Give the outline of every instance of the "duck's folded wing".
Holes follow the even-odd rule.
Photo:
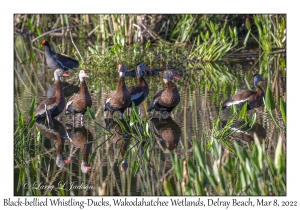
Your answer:
[[[249,98],[253,96],[255,93],[254,91],[248,90],[241,90],[239,91],[231,97],[225,100],[223,104],[223,106],[230,106],[234,104],[238,104],[243,103],[249,100]]]
[[[45,114],[46,110],[45,111],[45,106],[48,108],[46,109],[50,111],[50,112],[57,106],[56,101],[57,100],[53,97],[49,98],[48,98],[42,102],[41,103],[38,107],[37,106],[35,110],[34,113],[35,111],[35,116],[41,115]]]
[[[158,101],[162,94],[164,90],[161,90],[159,91],[155,94],[153,98],[151,107],[148,109],[148,113],[149,112],[154,109],[155,105]]]

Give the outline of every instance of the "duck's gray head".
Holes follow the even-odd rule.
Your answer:
[[[255,74],[254,76],[253,74],[253,78],[254,86],[257,87],[258,86],[258,82],[266,82],[266,80],[262,78],[263,77],[259,74]]]
[[[179,79],[181,78],[177,75],[172,72],[174,71],[169,70],[165,70],[163,74],[163,80],[165,83],[169,82],[172,78]]]
[[[69,74],[63,70],[61,69],[56,69],[54,72],[54,77],[55,81],[60,81],[60,79],[62,76],[65,77],[69,76]]]
[[[137,64],[136,68],[136,72],[138,76],[145,76],[146,74],[147,67],[144,63],[140,63],[138,64]]]

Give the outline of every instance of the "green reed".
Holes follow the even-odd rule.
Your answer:
[[[17,123],[14,134],[14,161],[19,171],[19,177],[17,186],[17,190],[21,190],[20,189],[22,185],[23,187],[26,182],[30,184],[32,183],[32,178],[37,176],[36,168],[34,162],[36,161],[28,161],[28,157],[30,153],[36,152],[37,148],[32,147],[32,142],[36,140],[36,141],[40,141],[39,134],[37,139],[34,133],[34,127],[35,120],[33,111],[36,104],[36,101],[34,97],[31,104],[28,118],[24,119],[23,115],[20,111],[18,106],[16,103],[16,116],[18,120]],[[32,194],[37,195],[37,191],[31,188],[27,188],[27,194]]]
[[[264,52],[269,53],[275,51],[279,49],[284,49],[286,45],[286,23],[285,16],[279,15],[271,15],[263,14],[261,15],[253,15],[253,21],[256,27],[257,31],[257,36],[255,35],[251,32],[252,37],[256,40],[260,47]],[[246,26],[248,30],[251,30],[250,22],[247,18]]]
[[[278,141],[274,158],[269,155],[266,151],[265,142],[261,144],[255,135],[254,144],[248,149],[242,148],[235,142],[233,143],[235,155],[229,153],[229,149],[222,150],[222,145],[213,137],[210,138],[213,145],[210,150],[210,160],[207,160],[204,150],[201,148],[198,140],[194,140],[193,144],[194,152],[194,156],[183,159],[171,153],[170,154],[176,177],[176,181],[179,185],[180,192],[184,195],[205,195],[209,196],[214,195],[286,195],[286,176],[285,155],[282,151],[282,142],[281,137]],[[169,181],[165,181],[164,188],[166,194],[169,195],[177,194],[173,188]],[[207,164],[207,162],[212,162],[212,165]]]
[[[265,106],[269,113],[276,126],[285,132],[285,128],[279,125],[278,120],[275,119],[273,115],[272,110],[274,110],[276,108],[274,98],[271,89],[268,87],[267,86],[266,95],[264,101]],[[281,97],[280,99],[280,107],[279,105],[280,112],[282,116],[282,119],[285,125],[286,125],[286,103]]]
[[[89,38],[97,39],[95,43],[91,43],[92,47],[101,46],[100,54],[104,54],[106,48],[112,45],[112,50],[121,54],[125,45],[131,45],[135,43],[139,43],[144,44],[149,42],[154,43],[160,42],[170,46],[174,45],[181,46],[183,45],[188,46],[192,45],[192,49],[189,56],[190,59],[200,59],[206,61],[214,61],[220,59],[227,53],[242,49],[238,47],[238,41],[244,39],[243,46],[246,46],[250,31],[252,36],[256,39],[262,48],[269,52],[274,42],[278,47],[283,48],[285,44],[285,17],[277,15],[247,15],[255,23],[251,25],[249,19],[245,19],[245,15],[203,15],[183,14],[167,15],[117,14],[84,15],[68,14],[61,14],[51,15],[39,14],[26,15],[16,14],[14,17],[16,32],[23,35],[27,30],[30,32],[28,36],[36,35],[40,38],[48,34],[62,37],[63,46],[68,36],[79,40]],[[248,32],[240,34],[243,29],[244,25],[247,25]],[[32,40],[33,44],[37,39],[36,38]]]

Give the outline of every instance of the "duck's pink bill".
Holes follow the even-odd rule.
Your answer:
[[[71,160],[64,160],[65,164],[70,164],[71,162]]]
[[[145,69],[146,71],[150,71],[152,69],[150,67],[146,67]]]
[[[66,72],[64,72],[62,76],[67,77],[70,75]]]
[[[86,167],[86,172],[89,172],[91,169],[91,167],[89,166]]]
[[[176,75],[173,75],[173,79],[174,78],[178,80],[180,79],[180,76]]]

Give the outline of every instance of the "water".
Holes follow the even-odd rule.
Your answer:
[[[251,75],[259,71],[260,66],[251,62],[230,62],[218,64],[217,68],[225,69],[231,72],[233,76],[232,80],[225,82],[228,78],[219,76],[219,83],[212,79],[214,73],[211,66],[203,70],[193,70],[193,68],[179,69],[174,70],[181,78],[176,84],[180,92],[181,101],[172,114],[172,119],[149,121],[154,137],[155,145],[149,152],[149,161],[142,161],[141,167],[136,176],[133,175],[132,162],[136,157],[129,156],[124,159],[127,149],[137,150],[138,160],[143,152],[143,144],[139,149],[131,139],[120,135],[120,127],[113,121],[104,117],[104,104],[107,94],[117,86],[117,71],[113,72],[111,77],[99,77],[100,89],[96,89],[90,78],[87,80],[93,100],[92,110],[95,114],[96,120],[92,121],[85,113],[85,126],[76,125],[73,129],[71,116],[65,116],[64,111],[54,123],[55,127],[50,131],[41,122],[36,123],[35,140],[31,143],[32,152],[23,156],[30,168],[20,170],[15,162],[14,195],[23,195],[32,194],[34,190],[37,195],[142,195],[164,195],[163,184],[164,179],[174,181],[175,176],[169,154],[171,152],[178,155],[182,158],[193,155],[192,140],[198,140],[203,145],[208,144],[203,135],[210,133],[213,127],[212,121],[217,118],[221,102],[240,89],[247,88],[246,80],[253,89]],[[28,116],[31,101],[35,97],[38,105],[45,98],[48,90],[53,83],[53,71],[45,69],[45,60],[41,54],[38,58],[38,72],[30,71],[30,66],[26,64],[30,79],[36,88],[30,87],[28,78],[18,62],[15,62],[15,67],[28,89],[22,83],[15,72],[14,89],[14,102],[18,105],[26,120]],[[257,109],[249,111],[249,117],[256,113],[257,119],[255,126],[249,131],[239,131],[231,138],[242,143],[253,142],[253,133],[257,132],[259,139],[266,138],[268,151],[273,154],[279,136],[285,141],[285,134],[276,127],[265,107],[263,106]],[[263,76],[267,77],[273,92],[276,103],[279,104],[279,97],[285,97],[286,89],[284,70],[278,65],[279,59],[274,58],[267,63],[269,71],[264,71]],[[149,97],[138,107],[142,120],[149,116],[146,110],[150,107],[152,98],[157,91],[165,87],[160,73],[146,77],[150,90]],[[133,77],[126,77],[126,85],[130,86],[137,83],[137,79]],[[283,125],[279,109],[275,110],[274,117]],[[67,100],[74,92],[78,91],[78,87],[74,85],[66,96]],[[224,121],[229,120],[230,110],[222,111]],[[24,175],[25,185],[18,186],[20,173]],[[71,84],[78,83],[78,76],[67,80]],[[109,139],[110,136],[104,128],[116,134]],[[89,163],[90,156],[94,156],[93,162]],[[260,84],[265,91],[267,84]],[[38,132],[43,136],[38,140]],[[73,75],[78,72],[70,70]],[[15,115],[15,123],[17,123],[17,116]],[[34,177],[31,173],[36,170]]]

